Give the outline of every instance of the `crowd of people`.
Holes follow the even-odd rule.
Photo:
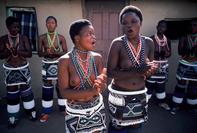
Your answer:
[[[6,19],[6,25],[9,32],[0,38],[0,58],[5,60],[3,66],[5,73],[5,81],[7,93],[6,97],[7,101],[8,127],[13,128],[17,125],[19,120],[20,100],[30,121],[34,121],[39,118],[40,122],[46,122],[52,110],[53,102],[53,93],[55,88],[57,93],[59,110],[65,113],[65,129],[66,133],[96,133],[100,132],[119,133],[143,133],[142,124],[148,120],[147,113],[148,105],[148,101],[155,91],[158,106],[170,111],[170,112],[175,115],[186,96],[186,101],[192,111],[197,113],[197,19],[191,20],[191,32],[180,39],[179,44],[178,51],[180,58],[176,76],[177,80],[177,84],[174,91],[171,104],[166,99],[166,94],[165,87],[168,77],[168,59],[171,55],[171,47],[170,40],[164,35],[167,28],[167,24],[164,20],[160,20],[156,26],[157,32],[150,37],[144,36],[140,34],[143,18],[141,10],[135,6],[130,5],[125,7],[120,11],[119,18],[119,23],[123,34],[112,41],[109,51],[107,65],[103,64],[103,58],[100,54],[95,52],[96,40],[95,31],[91,22],[86,19],[80,19],[72,22],[69,29],[69,34],[73,44],[73,48],[68,52],[65,37],[57,32],[57,19],[53,16],[47,17],[46,22],[47,32],[39,36],[38,51],[38,56],[42,58],[42,77],[43,81],[42,90],[42,112],[40,117],[36,112],[35,107],[34,95],[31,86],[31,74],[27,58],[31,58],[32,54],[31,48],[27,37],[20,34],[20,19],[11,16]],[[106,88],[109,92],[108,97],[108,104],[104,105],[102,93]],[[106,115],[109,114],[110,122],[106,126]],[[108,77],[112,79],[111,83],[107,84]],[[105,106],[110,107],[107,113],[105,109]]]

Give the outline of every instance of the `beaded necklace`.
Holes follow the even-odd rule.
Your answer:
[[[51,33],[48,32],[47,35],[48,45],[49,43],[49,48],[53,48],[55,51],[59,51],[60,49],[60,44],[58,34],[57,32]],[[54,44],[56,37],[57,39],[58,48],[55,47]],[[54,34],[53,38],[51,40],[50,34]]]
[[[137,50],[135,50],[135,49],[131,43],[129,43],[129,41],[127,37],[126,38],[126,34],[122,39],[123,39],[125,49],[126,49],[128,56],[130,60],[134,67],[134,68],[138,69],[141,68],[141,64],[144,64],[145,61],[144,56],[144,51],[145,53],[144,46],[145,48],[144,43],[144,39],[142,39],[141,35],[140,38]]]
[[[191,36],[193,37],[197,37],[197,32],[196,34],[192,34]]]
[[[89,79],[92,72],[92,69],[93,67],[96,77],[98,76],[97,70],[94,58],[89,50],[89,52],[87,52],[87,56],[85,67],[83,66],[82,61],[78,58],[80,58],[78,54],[77,56],[77,51],[79,51],[75,49],[77,48],[73,48],[73,50],[71,52],[71,59],[73,63],[78,75],[80,79],[81,85],[80,83],[80,88],[84,89],[92,87],[92,83],[93,84],[91,80]]]
[[[196,47],[197,43],[197,39],[196,35],[187,35],[188,45],[189,43],[189,48],[190,50],[194,48],[195,45]],[[195,55],[194,51],[193,53],[190,53],[190,57],[194,57]],[[192,38],[193,37],[196,39],[192,40]]]
[[[187,34],[187,38],[189,45],[189,46],[191,50],[193,46],[197,45],[197,37],[192,35],[188,35]],[[192,36],[196,39],[192,40]]]
[[[13,48],[16,50],[18,50],[19,46],[19,34],[18,34],[15,36],[14,36],[9,33],[8,34],[8,42],[10,43],[6,43],[6,46],[10,51],[13,57],[17,57],[18,56],[17,53],[14,53]],[[14,42],[13,39],[13,38],[16,38]]]
[[[162,47],[166,46],[169,51],[169,49],[167,39],[165,35],[164,34],[162,39],[159,38],[157,34],[155,34],[154,37],[159,47],[158,46],[159,50],[159,53],[161,51],[161,47]]]

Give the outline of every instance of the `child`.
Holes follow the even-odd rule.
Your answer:
[[[172,106],[171,113],[175,115],[180,106],[183,101],[183,99],[186,95],[187,101],[187,102],[192,113],[197,114],[197,68],[197,20],[195,17],[191,22],[191,33],[185,36],[180,39],[178,48],[178,52],[181,57],[180,61],[179,59],[179,64],[177,70],[176,79],[177,77],[177,85],[176,85],[172,99]]]
[[[49,115],[48,115],[51,111],[52,113],[53,98],[54,86],[52,82],[57,80],[57,70],[58,58],[67,52],[67,46],[65,38],[61,35],[57,33],[56,29],[57,25],[57,21],[55,17],[51,16],[48,16],[46,20],[46,25],[48,32],[44,34],[39,37],[39,44],[38,55],[41,57],[43,57],[42,64],[43,88],[42,86],[42,104],[43,108],[40,120],[40,122],[47,122]],[[57,87],[57,83],[55,87],[56,88],[58,99],[59,110],[62,111],[66,110],[65,109],[64,100],[61,96]]]
[[[164,34],[167,29],[167,26],[165,20],[162,20],[158,22],[157,29],[157,33],[151,37],[153,40],[155,48],[154,55],[154,62],[158,64],[158,71],[153,75],[149,77],[146,81],[146,86],[148,90],[147,92],[149,100],[151,97],[154,89],[156,92],[156,96],[158,104],[158,105],[166,110],[170,110],[170,108],[168,104],[166,102],[166,98],[165,85],[167,80],[168,72],[168,60],[166,60],[170,57],[171,53],[171,47],[170,42],[166,37]]]
[[[12,128],[16,126],[18,122],[19,118],[20,104],[20,97],[23,102],[23,105],[27,114],[29,119],[34,121],[36,118],[35,104],[34,97],[30,84],[31,76],[30,78],[30,73],[29,64],[26,58],[30,58],[32,55],[31,46],[30,48],[29,42],[27,37],[19,34],[20,28],[20,23],[19,19],[11,16],[6,19],[6,25],[8,30],[8,34],[5,35],[0,38],[0,57],[1,59],[5,59],[5,64],[4,62],[3,66],[5,70],[5,81],[7,92],[7,102],[8,122],[8,126]]]

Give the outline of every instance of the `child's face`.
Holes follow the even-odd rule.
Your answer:
[[[161,22],[157,27],[157,32],[163,34],[165,34],[163,33],[167,30],[167,26],[165,22]]]
[[[137,13],[129,12],[127,13],[126,13],[122,16],[122,20],[121,24],[122,22],[122,27],[123,33],[132,38],[138,36],[139,34],[140,29],[141,25],[141,23],[140,18],[135,14]]]
[[[88,26],[83,27],[79,34],[79,38],[78,43],[79,41],[78,45],[79,44],[78,46],[83,50],[91,51],[95,49],[96,40],[95,33],[94,29],[92,25],[88,25]]]
[[[48,30],[48,32],[54,32],[57,26],[56,21],[54,19],[50,18],[51,19],[48,19],[47,23],[46,21],[46,26]]]
[[[8,28],[9,31],[11,35],[15,36],[19,33],[20,29],[20,25],[19,22],[15,22],[11,24]]]

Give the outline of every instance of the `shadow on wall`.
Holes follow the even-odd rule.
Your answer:
[[[171,57],[169,59],[169,70],[168,81],[166,85],[166,89],[167,93],[173,93],[175,85],[176,85],[176,72],[178,64],[179,57],[178,52],[178,40],[171,40],[171,49],[172,49],[171,53]]]

